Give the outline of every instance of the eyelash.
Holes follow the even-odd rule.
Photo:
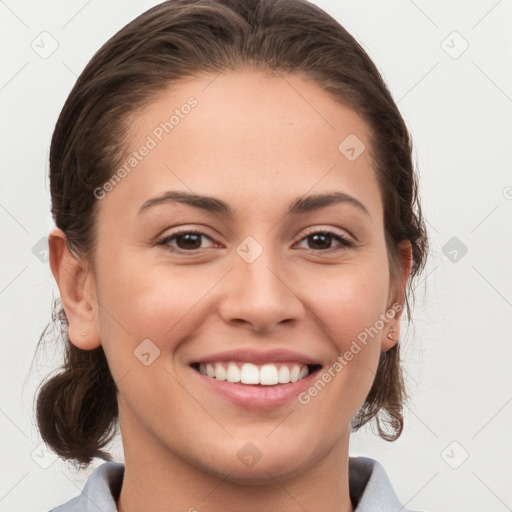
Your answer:
[[[185,250],[169,246],[170,241],[182,235],[191,234],[205,237],[211,240],[209,236],[202,232],[194,230],[181,230],[159,239],[155,244],[159,246],[167,246],[167,249],[173,252],[184,254],[201,254],[204,250],[199,249]],[[349,238],[345,237],[334,231],[328,229],[312,231],[299,240],[300,242],[316,234],[328,235],[340,242],[342,246],[340,249],[332,248],[323,250],[321,249],[309,249],[309,251],[323,253],[341,250],[345,250],[354,246],[354,243]]]

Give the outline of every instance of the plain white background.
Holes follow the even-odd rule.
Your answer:
[[[397,0],[387,2],[316,0],[317,4],[337,19],[362,44],[382,72],[411,131],[420,178],[421,196],[432,245],[431,259],[418,284],[413,326],[404,332],[403,346],[411,401],[405,412],[405,431],[398,441],[386,444],[367,429],[353,435],[350,454],[374,457],[384,465],[401,501],[410,509],[434,511],[503,511],[512,509],[511,461],[512,384],[511,380],[512,342],[510,323],[512,308],[512,170],[510,150],[512,139],[512,0],[451,1]],[[58,293],[44,253],[44,240],[52,226],[47,176],[49,143],[55,122],[75,79],[96,50],[121,27],[157,2],[148,0],[111,1],[79,0],[37,2],[4,0],[0,2],[2,63],[0,89],[2,111],[0,215],[2,262],[0,272],[1,350],[0,461],[0,510],[12,512],[49,509],[77,495],[93,468],[78,474],[40,447],[41,440],[34,424],[32,403],[37,383],[60,362],[60,350],[52,350],[30,369],[39,335],[50,318],[51,300]],[[122,450],[117,442],[112,451],[122,461]]]

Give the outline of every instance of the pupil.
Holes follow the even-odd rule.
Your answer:
[[[327,234],[316,234],[311,236],[311,237],[314,241],[314,243],[316,243],[320,237],[324,239],[324,241],[327,240],[327,244],[324,243],[323,246],[328,248],[330,247],[331,237],[332,239],[331,235]],[[321,242],[320,245],[322,246]]]
[[[198,242],[200,246],[200,235],[192,233],[187,234],[178,236],[177,239],[178,246],[183,249],[191,249],[198,248]],[[320,233],[320,234],[311,235],[310,237],[313,241],[313,246],[315,244],[321,248],[329,248],[332,240],[332,236],[328,234],[324,234]],[[180,243],[180,241],[183,242],[185,243]]]
[[[200,235],[192,233],[188,233],[190,234],[181,235],[177,237],[177,245],[182,249],[192,249],[197,248],[198,243],[198,241],[200,246]],[[185,240],[185,244],[181,244],[179,240]],[[182,245],[186,245],[183,248]]]

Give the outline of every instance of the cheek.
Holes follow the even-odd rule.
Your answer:
[[[125,255],[121,252],[115,256],[115,265],[105,257],[98,267],[98,295],[102,342],[108,344],[121,343],[124,351],[128,342],[133,345],[132,350],[143,340],[149,338],[163,351],[172,349],[181,339],[193,337],[194,329],[207,322],[208,311],[214,311],[217,305],[212,303],[216,288],[225,272],[225,268],[212,265],[168,265],[147,261],[143,258]],[[295,293],[306,309],[313,313],[311,320],[312,333],[320,328],[340,355],[348,349],[352,341],[374,325],[385,309],[388,286],[387,265],[383,265],[382,254],[356,255],[337,265],[306,264],[288,268],[283,278],[291,283]],[[106,254],[115,254],[112,249]]]
[[[352,340],[356,339],[368,329],[377,324],[377,328],[382,329],[382,322],[378,322],[379,318],[386,311],[389,282],[386,265],[373,264],[361,264],[355,260],[337,267],[327,267],[321,272],[316,272],[314,276],[314,287],[308,280],[306,275],[302,276],[303,282],[298,286],[308,290],[305,299],[319,321],[326,326],[328,335],[334,342],[339,351],[344,351]]]
[[[172,391],[172,405],[178,408],[186,406],[186,396],[171,374],[175,373],[171,366],[180,364],[180,353],[177,349],[181,342],[194,337],[194,329],[200,325],[197,311],[201,300],[219,279],[211,270],[202,272],[189,268],[146,264],[135,259],[123,261],[120,257],[115,267],[103,266],[98,269],[98,282],[102,284],[98,289],[100,335],[112,375],[120,392],[132,410],[168,409],[170,402],[166,393],[155,393],[155,389]]]
[[[125,351],[128,343],[133,345],[133,349],[145,339],[151,339],[162,351],[172,349],[173,343],[190,334],[191,327],[197,324],[196,310],[200,302],[219,280],[218,274],[209,269],[190,265],[184,266],[157,265],[136,257],[126,258],[119,257],[115,266],[106,264],[98,267],[98,296],[102,342]]]
[[[381,340],[385,333],[385,316],[389,283],[386,265],[372,264],[361,265],[355,261],[336,269],[332,268],[323,275],[316,273],[314,287],[309,285],[307,299],[309,307],[313,313],[316,323],[321,326],[336,352],[333,356],[332,365],[322,371],[326,380],[334,385],[328,384],[333,402],[339,400],[340,393],[345,396],[344,400],[349,400],[356,409],[362,404],[372,384],[381,351]]]

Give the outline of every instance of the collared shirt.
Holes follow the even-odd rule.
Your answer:
[[[349,486],[350,496],[356,512],[414,512],[405,508],[400,502],[382,465],[376,460],[365,457],[349,457]],[[94,470],[89,477],[80,495],[57,507],[48,512],[117,512],[116,502],[120,494],[124,473],[125,464],[111,461],[103,463]]]

